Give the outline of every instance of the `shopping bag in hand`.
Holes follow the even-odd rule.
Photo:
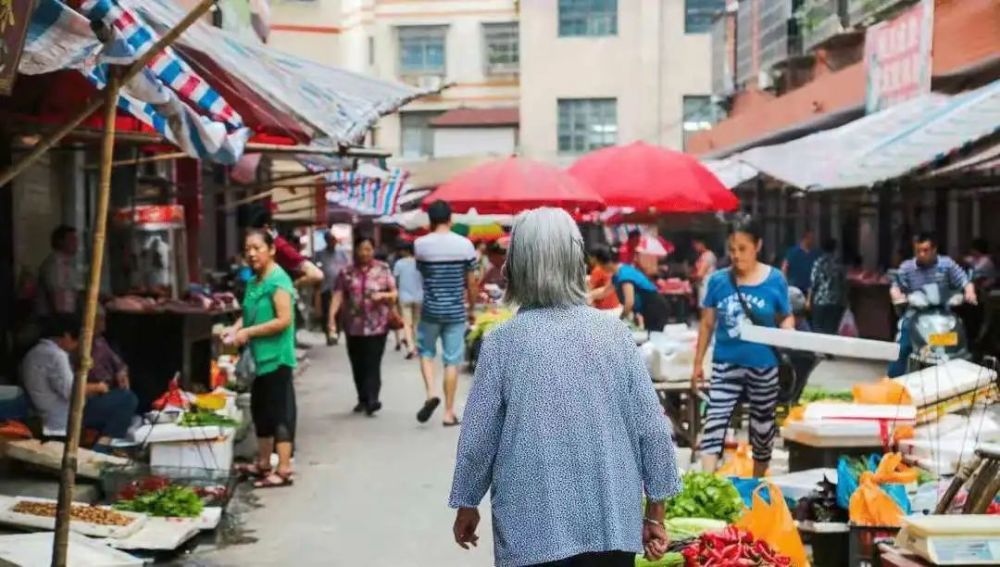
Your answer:
[[[790,558],[794,567],[809,567],[808,558],[802,541],[794,521],[783,496],[777,486],[765,481],[753,491],[752,505],[737,522],[736,526],[750,532],[757,538],[766,542],[779,553]],[[768,491],[770,503],[764,500],[760,492],[765,487]]]
[[[852,523],[863,526],[886,526],[899,527],[904,514],[902,510],[892,497],[887,494],[877,483],[875,473],[866,472],[861,475],[858,488],[851,496],[849,506],[849,518]]]
[[[736,451],[732,453],[729,457],[719,469],[716,474],[725,477],[752,478],[754,465],[748,444],[744,443],[740,443]]]

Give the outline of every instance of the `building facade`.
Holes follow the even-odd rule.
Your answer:
[[[685,148],[685,140],[692,132],[712,126],[718,113],[711,100],[710,29],[713,16],[725,3],[720,0],[533,0],[521,2],[521,146],[525,156],[564,163],[581,154],[605,146],[642,141],[679,150]]]

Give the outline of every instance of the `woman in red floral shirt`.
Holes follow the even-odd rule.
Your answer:
[[[344,269],[338,277],[331,302],[329,326],[331,336],[336,336],[338,320],[331,314],[337,314],[343,308],[341,319],[347,339],[347,349],[358,396],[358,403],[353,410],[357,413],[364,412],[371,416],[382,408],[379,396],[381,386],[381,364],[389,328],[390,313],[397,300],[397,290],[394,278],[388,265],[374,258],[375,249],[373,239],[364,236],[354,242],[354,264]]]

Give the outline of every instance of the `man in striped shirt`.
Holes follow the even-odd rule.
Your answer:
[[[476,292],[475,272],[477,267],[476,250],[469,240],[451,231],[451,208],[445,201],[435,201],[427,210],[431,226],[431,233],[416,240],[414,246],[416,262],[423,279],[424,298],[417,339],[421,362],[421,369],[426,388],[427,400],[417,415],[418,422],[427,422],[441,401],[435,394],[433,361],[436,355],[437,345],[440,338],[444,368],[444,382],[445,402],[444,426],[458,425],[459,421],[453,410],[458,378],[458,370],[464,358],[466,324],[473,321]]]
[[[920,290],[928,284],[941,284],[944,290],[957,291],[962,290],[967,303],[976,304],[977,300],[975,287],[964,270],[950,257],[939,255],[936,237],[930,233],[920,233],[913,239],[914,257],[906,261],[901,265],[895,281],[890,288],[891,298],[894,304],[905,303],[907,295]],[[888,372],[889,377],[898,377],[906,372],[908,358],[912,352],[909,334],[912,315],[909,311],[900,319],[898,338],[901,347],[899,359],[890,364]]]

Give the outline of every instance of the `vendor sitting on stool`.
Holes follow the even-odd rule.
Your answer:
[[[55,314],[46,322],[43,337],[28,353],[22,363],[21,370],[22,381],[35,409],[41,414],[45,434],[63,436],[67,429],[70,401],[74,378],[70,355],[79,349],[80,318],[72,315]],[[84,409],[83,424],[85,428],[98,430],[100,437],[99,443],[106,444],[112,438],[125,438],[138,404],[137,398],[130,390],[122,388],[112,390],[107,381],[89,382],[86,388],[87,398]]]

